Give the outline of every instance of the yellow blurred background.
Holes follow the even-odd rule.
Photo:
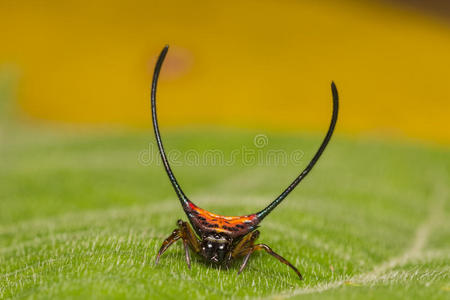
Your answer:
[[[18,71],[18,106],[23,116],[33,119],[73,124],[104,125],[150,126],[149,105],[149,88],[155,58],[166,43],[171,46],[162,74],[159,89],[159,110],[161,126],[207,125],[292,131],[323,131],[328,124],[331,110],[330,81],[335,80],[341,95],[341,110],[339,129],[340,134],[410,139],[449,145],[450,138],[450,23],[445,19],[397,4],[362,1],[193,1],[12,1],[2,0],[0,4],[0,26],[3,30],[0,51],[0,70],[13,69]]]

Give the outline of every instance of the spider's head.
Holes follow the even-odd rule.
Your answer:
[[[232,240],[226,236],[222,234],[216,233],[210,233],[202,238],[201,247],[201,253],[204,258],[208,261],[218,264],[223,263],[227,257],[227,255],[231,250]]]

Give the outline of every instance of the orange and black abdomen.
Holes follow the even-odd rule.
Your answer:
[[[206,233],[222,233],[233,238],[236,238],[247,234],[257,228],[259,220],[256,214],[236,217],[237,216],[223,216],[214,214],[198,207],[191,202],[189,202],[189,207],[184,208],[187,214],[191,223],[195,230],[200,236]]]

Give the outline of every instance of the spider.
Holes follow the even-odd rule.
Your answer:
[[[208,262],[220,265],[229,266],[232,260],[243,257],[243,261],[239,269],[238,274],[242,272],[248,263],[250,257],[255,251],[263,250],[291,268],[302,281],[303,278],[299,270],[284,258],[275,252],[267,244],[256,244],[255,242],[259,236],[258,224],[284,200],[289,193],[303,180],[317,162],[330,140],[336,124],[338,113],[338,92],[333,81],[331,87],[333,102],[333,109],[331,121],[326,135],[319,148],[307,166],[279,196],[264,209],[256,213],[243,216],[224,216],[215,214],[200,208],[188,199],[182,190],[172,171],[164,149],[160,134],[156,110],[156,93],[159,74],[164,60],[170,46],[166,45],[160,54],[155,66],[152,83],[151,94],[151,106],[153,126],[157,144],[165,170],[178,197],[182,207],[188,218],[190,223],[181,220],[177,220],[177,227],[169,237],[165,239],[156,257],[155,266],[159,261],[160,257],[176,240],[181,240],[184,246],[186,262],[190,270],[191,262],[189,249],[198,254]]]

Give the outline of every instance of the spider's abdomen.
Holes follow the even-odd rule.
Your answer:
[[[198,207],[194,203],[190,202],[186,212],[190,221],[196,232],[200,235],[208,233],[222,233],[233,238],[245,235],[257,228],[259,220],[256,214],[254,214],[243,216],[223,216],[214,214]]]

